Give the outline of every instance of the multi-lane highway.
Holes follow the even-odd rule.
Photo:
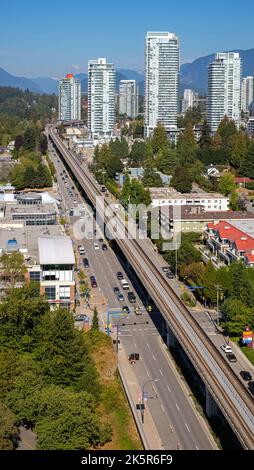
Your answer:
[[[100,250],[94,250],[94,240],[82,240],[86,250],[86,256],[89,260],[90,268],[86,270],[88,274],[95,274],[98,282],[98,287],[107,299],[107,308],[115,308],[124,305],[128,305],[131,311],[138,304],[142,309],[143,314],[138,316],[132,314],[112,319],[113,323],[118,323],[119,327],[120,348],[124,348],[127,355],[134,351],[139,352],[141,360],[133,367],[140,390],[146,381],[152,378],[159,379],[158,383],[149,386],[145,389],[149,392],[148,405],[158,431],[164,449],[170,449],[172,444],[172,429],[174,440],[180,443],[182,449],[200,449],[204,450],[216,448],[216,445],[205,422],[199,415],[184,383],[165,349],[160,336],[162,324],[158,324],[157,315],[144,313],[145,308],[138,294],[127,273],[108,244],[108,251],[102,251],[99,241]],[[55,165],[57,172],[60,193],[68,213],[73,206],[73,199],[68,192],[68,186],[72,188],[74,184],[67,172],[65,178],[69,185],[64,184],[60,175],[64,171],[64,166],[55,153],[51,151],[51,157]],[[119,271],[123,273],[136,297],[136,304],[128,303],[126,292],[122,291],[120,282],[116,275]],[[120,303],[113,292],[113,287],[118,287],[126,299]],[[84,200],[75,187],[74,196],[78,204],[84,204]],[[101,320],[106,324],[106,316],[102,316]],[[75,224],[75,217],[71,217],[71,221]]]
[[[125,235],[124,239],[118,238],[117,242],[156,304],[178,339],[222,411],[244,447],[250,449],[254,449],[254,411],[253,400],[239,378],[230,367],[218,350],[204,333],[197,321],[191,316],[188,310],[177,296],[161,271],[160,263],[164,263],[153,250],[152,243],[148,240],[128,239]],[[74,154],[68,151],[62,142],[56,135],[54,130],[50,129],[50,136],[93,204],[95,203],[95,198],[100,195],[99,188],[92,175],[81,167]],[[122,227],[123,233],[128,236],[128,231],[122,219],[118,216],[118,222]],[[103,213],[99,214],[109,223],[109,229],[113,231],[113,227],[110,220]]]

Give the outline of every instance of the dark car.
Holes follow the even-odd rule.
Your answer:
[[[170,271],[169,270],[166,274],[166,277],[170,279],[173,279],[175,277],[173,273]]]
[[[121,302],[124,301],[124,297],[122,293],[119,293],[117,296],[117,300]]]
[[[123,272],[117,272],[117,278],[118,280],[122,280],[124,277],[122,273]]]
[[[85,268],[89,268],[89,260],[86,258],[83,259],[83,264]]]
[[[128,306],[123,306],[122,308],[122,312],[128,314],[130,314],[130,310]]]
[[[102,249],[103,251],[107,251],[108,249],[106,244],[102,244]]]
[[[166,273],[169,271],[170,271],[170,267],[168,266],[164,266],[166,267],[162,267],[162,271]]]
[[[115,294],[119,294],[120,293],[120,289],[118,287],[114,287],[113,290],[113,291]]]
[[[136,301],[136,297],[133,292],[128,292],[128,299],[130,303],[135,303]]]
[[[252,395],[254,395],[254,381],[252,381],[248,383],[248,387],[250,392],[251,392]]]
[[[229,354],[226,354],[227,359],[231,362],[237,362],[237,360],[236,356],[232,353],[227,353]]]
[[[240,374],[244,381],[251,381],[252,379],[252,378],[251,374],[247,371],[241,371]]]
[[[97,283],[96,278],[95,276],[90,276],[90,279],[91,285],[94,289],[95,288],[97,287]]]
[[[103,238],[99,238],[99,242],[102,243],[104,241]]]

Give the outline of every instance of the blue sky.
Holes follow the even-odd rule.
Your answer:
[[[244,49],[254,48],[254,0],[241,1],[237,0],[110,0],[40,0],[1,0],[0,13],[1,18],[0,35],[0,66],[13,74],[30,77],[45,76],[61,77],[67,71],[86,71],[88,58],[105,57],[115,63],[117,68],[129,68],[142,71],[144,62],[144,39],[146,31],[171,31],[179,35],[181,43],[181,63],[188,62],[200,56],[221,50]]]

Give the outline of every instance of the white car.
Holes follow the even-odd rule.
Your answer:
[[[73,199],[73,203],[76,204],[77,202],[77,200],[75,199]]]
[[[99,245],[96,243],[94,243],[94,248],[95,250],[99,250]]]
[[[226,344],[222,344],[221,347],[222,350],[226,353],[231,353],[233,352],[231,347],[230,346]]]

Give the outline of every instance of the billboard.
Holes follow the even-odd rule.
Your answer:
[[[250,331],[249,329],[245,329],[247,330],[243,332],[242,341],[242,343],[248,345],[252,344],[253,338],[253,331]]]

